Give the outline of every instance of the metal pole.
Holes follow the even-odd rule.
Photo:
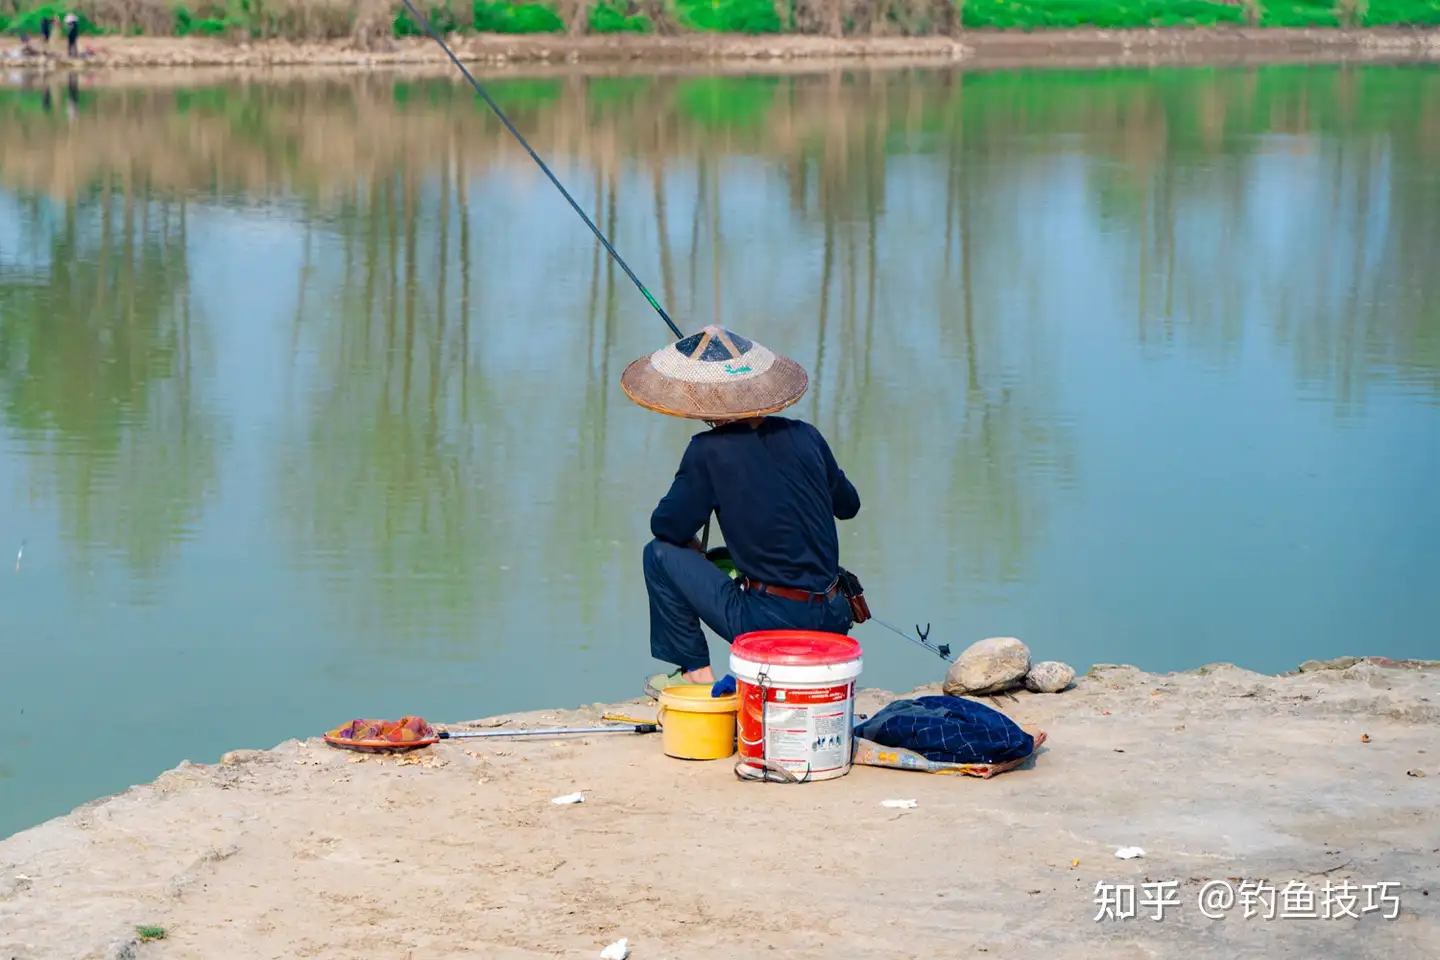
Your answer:
[[[653,733],[659,730],[659,726],[651,723],[632,725],[617,725],[571,728],[552,728],[521,730],[461,731],[444,731],[439,733],[439,739],[460,739],[529,736],[560,736],[626,732],[637,734]]]

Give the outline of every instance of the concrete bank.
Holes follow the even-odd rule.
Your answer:
[[[802,61],[812,68],[820,62],[963,63],[979,66],[1078,65],[1334,59],[1367,61],[1440,58],[1440,31],[1381,28],[1366,30],[1304,29],[1232,29],[1064,30],[1025,32],[967,31],[959,37],[855,37],[700,35],[555,36],[465,35],[452,37],[457,56],[468,63],[489,65],[550,64],[703,68],[707,64],[727,63],[757,70]],[[95,54],[75,61],[56,54],[58,45],[37,56],[6,56],[0,67],[38,71],[197,67],[273,68],[278,67],[441,67],[450,62],[430,39],[400,38],[377,50],[359,50],[346,43],[296,44],[280,41],[242,44],[211,38],[95,37],[88,41]]]
[[[603,736],[583,741],[446,741],[404,758],[350,755],[314,739],[228,755],[215,765],[183,764],[156,779],[0,842],[0,958],[223,957],[510,958],[597,957],[606,944],[626,936],[634,957],[997,957],[1090,960],[1097,957],[1433,958],[1440,951],[1440,664],[1341,661],[1274,678],[1223,665],[1157,676],[1126,667],[1097,667],[1068,692],[999,701],[1007,714],[1048,731],[1049,743],[1027,766],[985,781],[859,767],[842,779],[800,786],[738,782],[728,761],[689,763],[663,757],[658,736]],[[1241,882],[1310,890],[1318,918],[1243,916]],[[516,727],[595,722],[608,707],[498,717],[480,723]],[[1096,921],[1102,900],[1130,884],[1140,918]],[[1197,898],[1227,889],[1238,898],[1224,919],[1207,919]],[[1175,882],[1159,923],[1145,904],[1147,882]],[[894,695],[867,690],[858,708],[871,713]],[[164,939],[139,942],[140,925],[164,928]],[[885,809],[883,799],[916,799],[915,809]],[[550,799],[578,791],[584,803],[555,806]],[[1117,847],[1141,846],[1143,858],[1117,859]]]

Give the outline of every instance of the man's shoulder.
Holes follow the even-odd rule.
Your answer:
[[[772,415],[767,415],[761,427],[763,433],[789,433],[824,442],[823,437],[816,427],[806,421]],[[715,444],[722,444],[737,437],[745,437],[752,432],[750,427],[740,424],[731,424],[727,423],[692,435],[688,444],[693,448],[701,448]]]
[[[766,419],[773,429],[786,430],[818,434],[818,430],[810,423],[800,419],[770,415]]]
[[[823,435],[814,425],[806,421],[797,419],[771,416],[766,419],[772,423],[775,430],[788,432],[797,437],[803,437],[814,443],[825,445],[826,441]]]

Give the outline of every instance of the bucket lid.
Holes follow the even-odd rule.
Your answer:
[[[745,633],[736,638],[732,645],[732,655],[753,663],[795,666],[844,664],[860,658],[863,653],[858,641],[845,635],[818,631],[796,630],[770,630]]]

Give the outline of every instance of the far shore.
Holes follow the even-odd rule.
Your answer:
[[[365,957],[374,960],[590,958],[625,937],[634,960],[683,957],[796,958],[996,957],[1043,960],[1370,957],[1419,960],[1440,956],[1440,891],[1434,866],[1440,850],[1440,662],[1348,657],[1269,677],[1222,663],[1170,675],[1099,664],[1062,694],[1019,693],[993,702],[1023,726],[1047,732],[1046,744],[1019,768],[985,780],[860,767],[840,779],[800,785],[740,783],[732,761],[692,762],[664,757],[659,734],[445,741],[404,756],[358,755],[313,738],[226,754],[217,764],[182,763],[156,779],[0,841],[0,957],[15,958]],[[595,724],[610,710],[646,718],[654,703],[637,702],[508,715],[457,727],[517,729]],[[871,714],[896,695],[865,689],[856,710]],[[583,803],[551,803],[578,791]]]
[[[465,34],[450,38],[457,57],[465,63],[491,67],[536,66],[600,68],[629,71],[682,70],[769,71],[867,63],[888,65],[1074,66],[1335,60],[1440,60],[1440,30],[1382,29],[1201,29],[968,31],[957,37],[826,37],[791,35],[750,36],[713,34],[596,36]],[[454,68],[430,38],[400,38],[375,51],[357,49],[349,43],[233,42],[221,39],[99,36],[82,40],[94,54],[71,60],[56,42],[37,56],[4,57],[0,71],[145,71],[184,68],[272,69],[277,68]]]

